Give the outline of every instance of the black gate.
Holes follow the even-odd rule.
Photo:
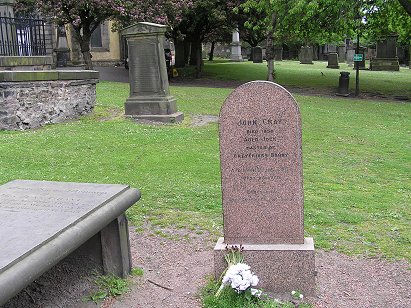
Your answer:
[[[46,55],[45,24],[45,20],[40,19],[18,18],[4,17],[0,17],[0,56],[41,56]]]

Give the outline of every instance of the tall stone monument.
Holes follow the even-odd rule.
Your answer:
[[[127,40],[128,44],[129,66],[130,92],[130,96],[125,103],[125,114],[135,119],[156,121],[173,123],[182,121],[184,117],[183,113],[177,111],[176,99],[170,95],[164,49],[164,42],[167,26],[145,22],[140,22],[122,30],[121,33]]]
[[[313,295],[315,291],[314,262],[314,243],[312,238],[304,238],[302,157],[301,140],[301,123],[298,105],[290,93],[279,85],[269,82],[258,81],[247,83],[237,88],[225,101],[220,114],[220,144],[224,229],[224,238],[219,239],[214,250],[215,277],[219,277],[226,266],[224,258],[226,245],[244,245],[243,253],[245,260],[260,279],[259,288],[279,294],[288,294],[293,290],[299,290],[307,295]]]
[[[56,60],[55,62],[57,67],[65,67],[67,66],[67,62],[70,61],[70,49],[68,48],[68,44],[67,40],[66,31],[64,26],[58,26],[57,29],[57,34],[56,47],[54,51],[56,55]]]
[[[397,45],[396,47],[398,35],[388,35],[383,41],[377,42],[376,51],[376,57],[370,61],[370,69],[376,71],[399,71],[399,62],[397,54]]]
[[[241,50],[241,43],[239,38],[239,34],[238,30],[234,30],[236,31],[233,31],[232,35],[231,52],[230,61],[236,62],[240,62],[243,61]]]

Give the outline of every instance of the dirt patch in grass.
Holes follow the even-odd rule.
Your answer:
[[[105,109],[105,114],[100,116],[98,119],[98,121],[109,121],[117,118],[121,118],[124,117],[124,112],[121,108],[115,107],[109,107]]]
[[[216,123],[219,121],[219,117],[218,116],[210,115],[192,115],[191,127],[192,126],[203,126],[208,124],[209,123]]]
[[[94,271],[84,266],[84,262],[80,260],[76,266],[72,259],[61,263],[46,274],[3,307],[105,307],[121,308],[138,307],[175,307],[186,308],[201,307],[198,291],[205,283],[208,276],[213,273],[213,258],[212,254],[214,243],[207,234],[195,235],[186,230],[184,239],[178,240],[167,239],[153,234],[152,228],[148,228],[140,234],[131,229],[130,236],[133,266],[143,269],[144,275],[140,277],[131,277],[132,283],[130,292],[114,299],[109,299],[98,305],[90,302],[82,303],[81,298],[95,290],[93,279]],[[382,259],[368,259],[343,255],[334,251],[326,252],[316,251],[317,297],[307,299],[316,307],[411,307],[411,279],[410,264],[405,261],[390,262]]]

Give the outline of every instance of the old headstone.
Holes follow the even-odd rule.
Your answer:
[[[338,69],[339,69],[340,65],[339,67],[338,54],[336,53],[329,53],[328,56],[328,63],[327,68]]]
[[[275,61],[281,61],[283,60],[282,56],[283,52],[283,47],[281,46],[274,46],[274,51]]]
[[[355,52],[356,51],[352,49],[348,49],[346,55],[346,62],[350,68],[351,67],[352,67],[354,62],[353,60]]]
[[[233,31],[232,36],[231,50],[230,61],[236,62],[240,62],[243,61],[241,50],[241,44],[238,30],[234,30],[236,31]]]
[[[376,57],[371,60],[370,65],[370,69],[376,71],[399,71],[399,63],[397,53],[397,39],[398,35],[388,35],[384,40],[377,42],[376,51]]]
[[[130,92],[130,96],[125,103],[125,114],[135,119],[165,122],[179,122],[183,120],[184,114],[177,111],[176,99],[169,92],[169,86],[164,49],[164,39],[167,26],[145,22],[140,22],[121,30],[122,35],[126,37],[128,44],[129,66]]]
[[[220,146],[224,227],[224,238],[220,238],[214,249],[215,274],[218,278],[226,266],[224,261],[225,245],[244,245],[244,258],[260,279],[259,287],[276,293],[286,293],[292,290],[299,290],[308,295],[313,294],[315,289],[314,274],[314,244],[312,238],[304,238],[302,158],[301,143],[301,120],[298,106],[291,94],[279,85],[269,82],[258,81],[245,84],[239,87],[228,97],[221,110],[220,117]]]
[[[140,199],[140,192],[126,185],[110,184],[73,183],[38,181],[16,180],[0,186],[0,215],[2,219],[0,226],[0,306],[47,270],[85,243],[91,245],[88,250],[92,256],[103,268],[105,272],[124,277],[129,274],[131,267],[131,262],[127,222],[123,212]]]
[[[301,46],[299,56],[300,64],[313,64],[313,50],[312,46]]]
[[[340,63],[346,62],[345,61],[346,55],[346,45],[344,44],[345,45],[340,45],[337,47],[338,59]]]
[[[326,44],[325,52],[328,53],[337,52],[337,47],[336,45]]]
[[[262,63],[263,61],[262,48],[257,46],[252,48],[252,55],[253,63]]]

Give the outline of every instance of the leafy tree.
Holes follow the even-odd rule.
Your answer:
[[[260,1],[256,0],[247,0],[241,5],[245,13],[249,14],[251,20],[245,21],[245,26],[248,27],[254,31],[261,31],[265,34],[267,43],[266,48],[266,58],[268,65],[268,73],[267,80],[274,81],[274,45],[275,35],[278,34],[279,17],[285,16],[284,8],[287,1],[283,0],[272,1],[270,0],[264,0]],[[261,18],[257,20],[251,17],[254,15],[251,13],[257,13]]]
[[[199,77],[202,69],[202,43],[208,40],[212,42],[212,37],[215,37],[221,29],[227,29],[229,32],[237,26],[234,20],[232,20],[228,17],[231,13],[234,7],[234,2],[223,0],[193,0],[193,4],[191,8],[185,12],[177,29],[184,35],[185,39],[191,43],[191,63],[196,65],[196,77]]]
[[[182,20],[179,11],[188,6],[192,2],[188,0],[104,0],[43,0],[39,1],[31,0],[18,0],[17,8],[24,11],[36,10],[46,16],[50,16],[57,25],[70,24],[73,28],[75,38],[79,44],[86,65],[86,69],[92,69],[92,64],[90,50],[90,39],[94,30],[105,20],[112,19],[116,21],[116,30],[123,26],[138,21],[149,21],[171,25]]]
[[[404,8],[400,1],[392,1],[378,0],[376,1],[372,1],[365,3],[364,10],[365,14],[364,18],[365,24],[365,35],[369,41],[377,41],[389,34],[394,33],[398,34],[400,44],[410,44],[411,40],[411,16]]]
[[[239,6],[234,9],[236,14],[235,18],[237,19],[238,23],[238,27],[241,39],[246,42],[252,47],[256,47],[260,43],[266,39],[266,34],[258,28],[258,24],[261,18],[263,18],[263,14],[258,12],[251,7],[247,9],[247,12],[245,12],[244,7]]]
[[[90,50],[90,41],[91,35],[101,22],[114,16],[114,15],[121,14],[123,8],[120,1],[112,0],[100,1],[102,0],[46,0],[39,1],[27,0],[18,0],[20,7],[31,8],[35,9],[45,16],[49,16],[58,25],[70,24],[73,28],[75,38],[79,44],[86,65],[86,69],[92,69],[92,66]]]
[[[265,34],[267,43],[266,52],[266,57],[268,64],[268,80],[274,80],[274,42],[280,43],[287,42],[300,42],[306,45],[313,43],[328,43],[340,41],[346,37],[353,37],[360,27],[362,32],[375,39],[385,34],[393,32],[398,33],[402,42],[410,42],[411,21],[408,9],[411,5],[409,0],[348,0],[344,1],[330,0],[247,0],[241,5],[245,12],[250,15],[244,25],[255,31],[259,31]],[[260,17],[255,19],[255,14]]]

